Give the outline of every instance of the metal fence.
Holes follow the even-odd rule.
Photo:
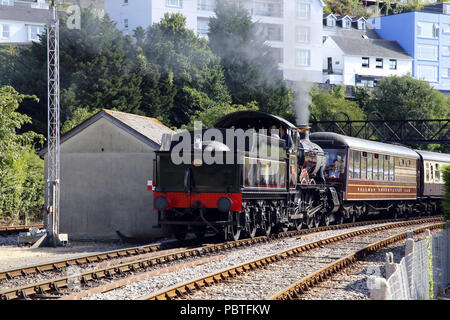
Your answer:
[[[377,285],[371,288],[371,299],[378,299],[403,300],[427,300],[436,298],[450,283],[450,221],[448,221],[445,229],[438,236],[432,236],[428,230],[423,240],[415,241],[411,238],[406,240],[405,251],[405,255],[399,264],[393,263],[392,253],[387,255],[386,264],[386,278],[378,278],[376,282]]]

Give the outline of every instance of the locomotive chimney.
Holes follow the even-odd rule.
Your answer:
[[[307,125],[300,125],[297,127],[300,137],[301,140],[309,140],[310,132],[311,127],[310,127]]]

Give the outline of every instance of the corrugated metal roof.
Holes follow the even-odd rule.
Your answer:
[[[336,133],[324,132],[317,132],[315,133],[311,133],[310,138],[311,140],[321,146],[324,145],[333,145],[337,147],[342,146],[350,147],[351,149],[355,149],[369,152],[378,153],[397,156],[402,157],[408,157],[412,158],[419,159],[419,155],[413,150],[407,147],[385,143],[362,139],[341,135]]]

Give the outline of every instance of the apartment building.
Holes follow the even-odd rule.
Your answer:
[[[375,87],[380,80],[384,77],[391,76],[400,76],[412,73],[412,59],[396,41],[383,40],[372,28],[364,17],[337,16],[331,13],[323,15],[323,82],[328,84],[337,85]]]
[[[260,24],[265,35],[267,42],[272,48],[274,56],[283,71],[285,80],[297,81],[322,82],[322,20],[324,4],[322,0],[236,0],[249,11],[254,21]],[[193,30],[200,36],[207,37],[209,19],[215,15],[216,0],[105,0],[105,11],[113,21],[117,21],[117,27],[125,33],[130,35],[139,26],[146,28],[154,23],[158,23],[165,13],[181,13],[187,18],[187,27]]]
[[[28,43],[39,40],[39,35],[43,33],[45,29],[45,25],[50,21],[51,15],[48,4],[45,0],[20,0],[0,0],[0,44],[10,43],[12,44],[17,43],[21,44]]]
[[[450,92],[450,2],[444,2],[429,5],[425,5],[423,11],[417,12],[410,12],[396,15],[386,16],[370,19],[369,22],[373,24],[376,32],[384,39],[397,41],[407,52],[413,59],[412,72],[412,76],[418,79],[428,81],[432,87],[443,92]]]

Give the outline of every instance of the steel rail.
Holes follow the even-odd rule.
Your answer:
[[[142,270],[155,265],[166,263],[176,260],[181,260],[189,257],[198,256],[208,253],[218,252],[235,247],[248,245],[257,242],[267,241],[267,237],[259,237],[257,238],[240,240],[226,243],[206,245],[202,247],[190,249],[185,249],[170,253],[146,258],[93,270],[87,272],[81,273],[77,276],[83,284],[105,278],[111,278],[115,275],[135,271]],[[7,300],[25,298],[38,294],[42,295],[47,292],[54,291],[58,292],[62,288],[67,287],[70,280],[74,278],[73,275],[17,287],[3,290],[0,291],[0,300]],[[430,219],[414,220],[406,222],[402,222],[395,224],[416,224],[436,221],[438,218],[428,218]],[[385,228],[390,226],[380,226],[374,228]],[[127,255],[126,250],[123,250],[123,256]],[[309,249],[310,245],[306,245]],[[108,254],[104,253],[105,257]]]
[[[44,227],[43,224],[37,224],[33,225],[29,225],[13,226],[0,226],[0,234],[4,233],[13,232],[24,232],[34,227],[36,228],[40,228],[40,229]]]
[[[354,231],[320,240],[305,244],[274,254],[222,270],[218,272],[215,272],[191,281],[170,287],[149,295],[140,297],[138,300],[170,300],[187,295],[195,291],[222,281],[235,277],[240,274],[260,268],[272,263],[291,257],[297,256],[303,252],[317,248],[321,246],[366,234],[379,231],[422,223],[426,223],[426,221],[416,220],[381,226]],[[443,226],[442,222],[439,226]]]
[[[305,277],[289,287],[282,290],[268,299],[269,300],[292,300],[297,298],[306,291],[335,274],[343,270],[354,263],[363,259],[369,255],[374,253],[380,249],[389,246],[389,245],[407,238],[408,232],[398,234],[375,243],[346,256]],[[444,227],[445,223],[440,223],[435,225],[426,227],[419,228],[413,231],[414,234],[420,234],[426,230]]]
[[[144,254],[181,246],[183,242],[175,241],[170,243],[160,243],[106,251],[100,253],[84,255],[50,262],[42,264],[29,265],[27,266],[0,271],[0,281],[12,279],[21,276],[28,276],[34,274],[40,274],[44,272],[59,271],[70,266],[79,266],[91,263],[98,263],[107,260]],[[386,220],[367,221],[350,223],[339,225],[324,226],[316,228],[297,230],[277,233],[270,236],[270,239],[303,235],[323,231],[333,230],[378,223],[388,223],[398,221],[400,219],[384,219]],[[247,246],[255,243],[267,241],[269,239],[265,236],[258,237],[233,241],[212,245],[205,245],[203,249],[207,252],[216,252],[234,247]],[[438,217],[428,219],[440,219]]]

